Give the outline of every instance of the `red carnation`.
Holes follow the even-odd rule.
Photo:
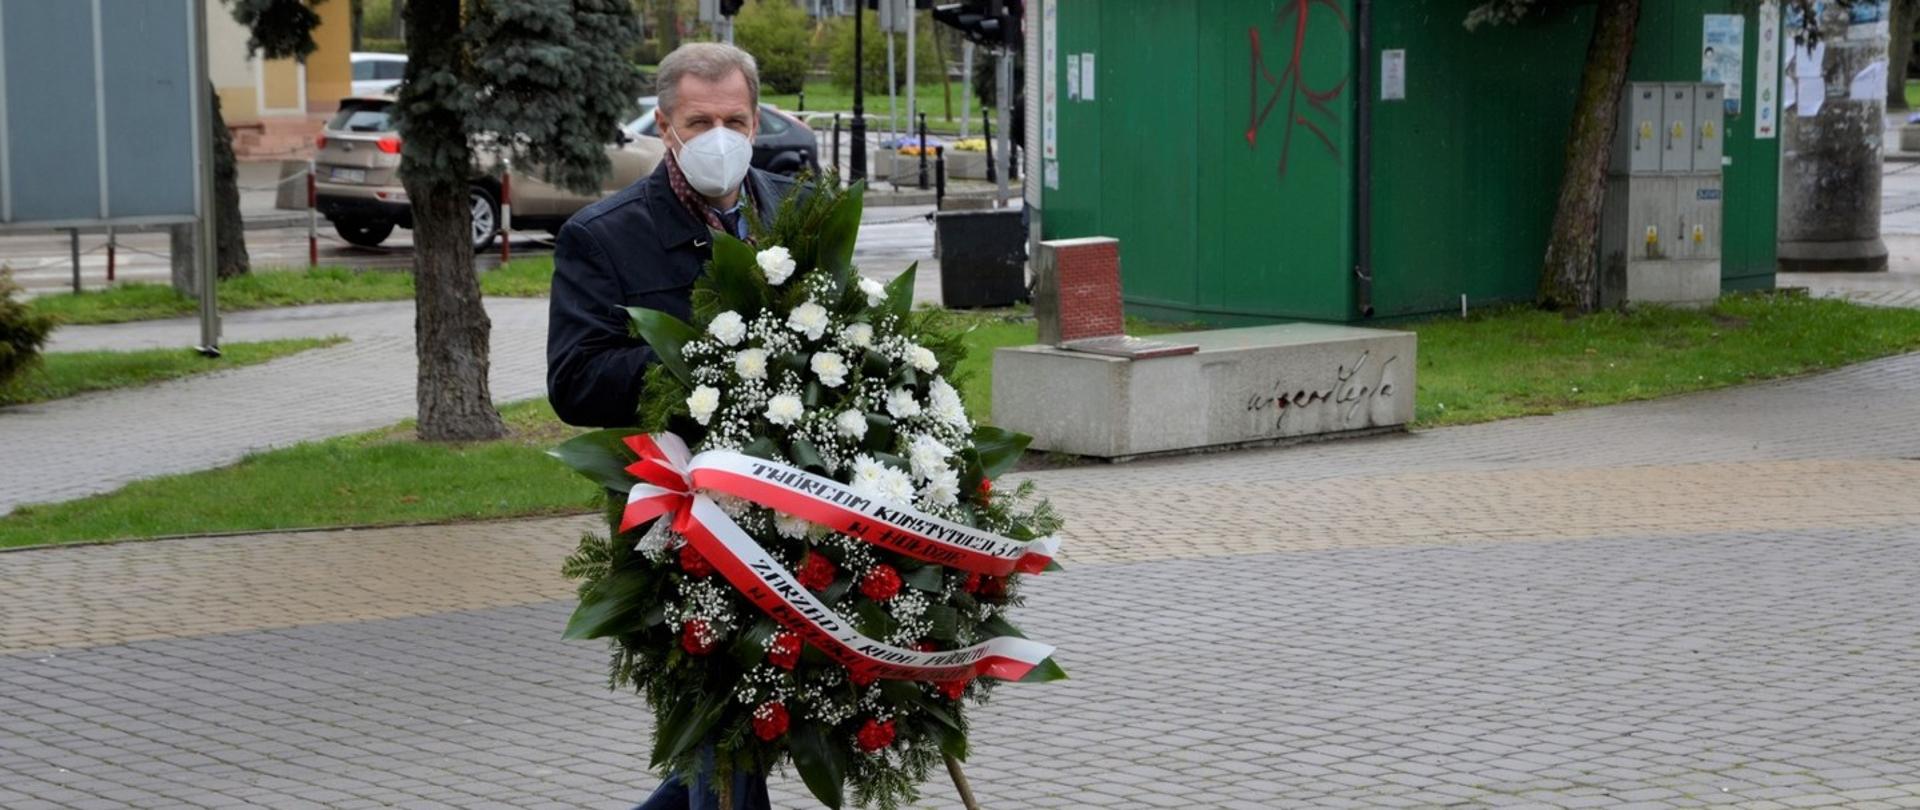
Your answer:
[[[755,734],[764,741],[771,741],[781,736],[787,731],[789,723],[789,713],[782,703],[768,702],[757,707],[753,714],[752,725]]]
[[[960,679],[939,684],[938,688],[949,700],[961,700],[970,681],[966,678]]]
[[[982,596],[993,598],[1001,597],[1005,595],[1008,581],[1006,577],[983,576],[975,592]]]
[[[679,553],[679,563],[684,572],[695,577],[706,577],[714,573],[714,567],[697,551],[689,544],[681,547]]]
[[[978,489],[978,501],[983,504],[987,503],[990,499],[993,488],[993,482],[989,479],[983,478]]]
[[[983,575],[976,572],[969,574],[967,578],[961,586],[963,591],[970,594],[978,593],[982,587]]]
[[[869,686],[877,680],[877,672],[871,669],[864,669],[850,669],[848,672],[849,681],[854,685],[860,687]]]
[[[796,576],[801,585],[811,590],[820,591],[827,589],[832,585],[837,572],[833,563],[821,554],[809,552],[805,558]]]
[[[888,747],[893,741],[895,737],[895,725],[893,721],[879,722],[873,719],[868,718],[858,732],[856,740],[859,748],[864,752],[872,753]]]
[[[688,654],[699,656],[707,655],[713,650],[716,639],[703,620],[693,619],[685,623],[681,640],[683,648]]]
[[[783,632],[776,635],[773,639],[766,656],[769,662],[783,669],[792,670],[796,665],[802,646],[800,638],[792,633]]]
[[[897,571],[890,566],[882,564],[874,567],[861,580],[860,589],[863,594],[876,601],[887,601],[897,595],[902,585],[901,579]]]

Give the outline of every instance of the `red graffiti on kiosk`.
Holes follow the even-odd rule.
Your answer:
[[[1349,77],[1345,72],[1333,86],[1318,90],[1308,85],[1303,75],[1302,62],[1313,6],[1320,5],[1331,11],[1349,35],[1352,27],[1343,9],[1333,0],[1292,0],[1278,12],[1280,27],[1283,31],[1290,17],[1293,24],[1292,50],[1285,68],[1277,78],[1268,68],[1264,56],[1262,40],[1257,25],[1249,28],[1251,44],[1250,118],[1245,137],[1250,147],[1257,147],[1259,131],[1284,95],[1287,123],[1278,170],[1282,180],[1286,176],[1294,133],[1302,126],[1316,136],[1331,155],[1337,158],[1341,152],[1320,122],[1311,117],[1309,113],[1318,113],[1327,125],[1338,123],[1339,118],[1330,103],[1344,93]],[[1262,85],[1271,86],[1271,91],[1263,103],[1261,98]],[[1299,108],[1303,96],[1307,109]]]

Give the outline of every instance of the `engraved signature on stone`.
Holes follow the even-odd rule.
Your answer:
[[[1246,406],[1247,412],[1254,413],[1275,410],[1274,429],[1281,429],[1289,410],[1329,402],[1342,409],[1342,423],[1351,423],[1359,408],[1374,399],[1394,396],[1394,385],[1387,380],[1387,370],[1399,358],[1391,356],[1379,364],[1379,383],[1375,385],[1361,384],[1357,378],[1372,360],[1370,350],[1364,350],[1351,366],[1343,364],[1336,367],[1333,385],[1327,388],[1298,388],[1280,379],[1268,387],[1257,391],[1249,396]]]

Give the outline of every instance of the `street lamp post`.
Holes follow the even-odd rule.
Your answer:
[[[856,0],[853,93],[853,117],[851,123],[851,151],[849,159],[849,173],[851,180],[857,182],[865,179],[867,175],[866,131],[864,113],[863,80],[864,67],[863,50],[863,23],[865,0]]]

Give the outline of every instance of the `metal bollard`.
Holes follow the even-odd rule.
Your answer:
[[[986,175],[985,180],[990,183],[997,182],[998,174],[993,150],[992,119],[983,112],[982,117],[983,137],[985,145],[986,169]]]
[[[306,181],[306,196],[307,208],[309,213],[307,233],[309,252],[309,269],[317,267],[318,259],[317,226],[317,198],[316,165],[312,158],[307,162]]]
[[[840,163],[840,135],[841,129],[839,113],[834,113],[833,118],[831,144],[831,169],[835,176],[839,177]]]
[[[946,170],[944,158],[944,146],[935,146],[935,196],[936,210],[942,210],[946,188]]]
[[[919,163],[918,188],[925,191],[929,186],[926,133],[926,113],[918,113],[918,134],[919,148],[918,153]]]
[[[504,159],[500,199],[501,220],[500,225],[501,263],[506,265],[511,259],[511,175],[512,165],[510,159]]]
[[[82,292],[80,237],[79,230],[75,228],[70,230],[70,243],[72,274],[72,283],[73,291],[76,295]]]
[[[116,279],[117,251],[117,240],[114,228],[110,225],[107,229],[107,280],[110,286]]]
[[[804,89],[801,89],[797,95],[797,112],[805,112],[805,96]]]

